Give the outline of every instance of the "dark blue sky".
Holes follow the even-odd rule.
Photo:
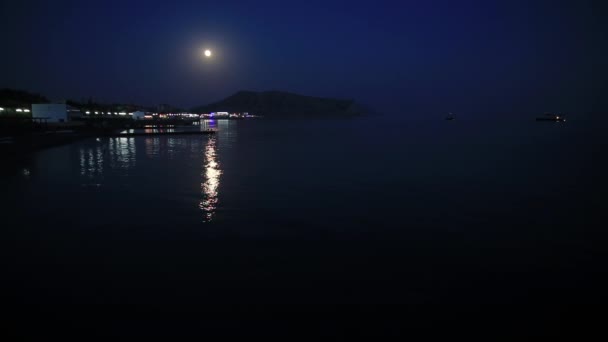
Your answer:
[[[493,115],[507,112],[534,113],[541,111],[602,112],[608,107],[608,39],[605,20],[607,7],[600,1],[450,1],[446,0],[408,1],[118,1],[20,1],[0,2],[1,43],[0,87],[14,87],[40,92],[54,99],[92,97],[97,100],[149,104],[167,103],[188,107],[218,100],[240,90],[285,90],[309,95],[352,98],[385,112],[426,115],[451,111]],[[211,47],[215,53],[213,60],[202,59],[203,47]]]

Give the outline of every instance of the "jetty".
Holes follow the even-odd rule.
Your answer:
[[[142,132],[114,132],[103,134],[103,136],[108,137],[126,137],[147,136],[152,136],[175,135],[202,135],[213,134],[217,133],[217,130],[197,130],[199,131],[191,130],[191,131],[188,130],[184,131],[164,131]]]

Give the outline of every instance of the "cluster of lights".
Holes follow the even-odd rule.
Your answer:
[[[199,115],[198,114],[188,113],[169,113],[164,115],[168,116],[172,116],[189,117],[199,117]]]
[[[112,111],[104,112],[97,111],[93,112],[96,115],[118,115],[126,116],[127,115],[133,115],[133,113],[131,112],[124,112],[126,111],[118,112],[110,112]],[[92,112],[90,111],[86,111],[85,114],[90,115]]]
[[[226,118],[228,117],[233,118],[237,118],[254,117],[247,112],[241,113],[217,112],[211,112],[213,113],[204,114],[200,115],[200,117],[221,118]]]
[[[186,117],[197,118],[201,116],[199,114],[189,113],[167,113],[165,114],[160,114],[161,119],[162,118],[173,117]],[[107,112],[103,112],[95,111],[94,114],[99,115],[99,114],[104,115],[116,115],[127,116],[125,115],[133,116],[134,112],[113,112],[109,111]],[[146,116],[159,116],[159,113],[149,113],[151,114],[146,114]],[[89,111],[84,112],[88,115],[89,115],[93,112]],[[226,117],[230,114],[226,112]],[[28,110],[23,110],[28,112],[30,111]]]
[[[202,114],[202,115],[190,113],[168,113],[164,114],[154,113],[145,114],[145,118],[150,119],[157,117],[163,118],[176,117],[202,118],[205,117],[221,117],[219,118],[226,117],[234,118],[249,117],[253,117],[247,113],[238,113],[220,112],[216,112],[218,113]],[[101,114],[104,115],[110,115],[133,116],[135,113],[122,111],[123,112],[103,112],[95,111],[94,114],[97,115]],[[18,108],[14,111],[22,113],[31,113],[30,109],[24,108]],[[88,116],[92,113],[90,110],[84,111]],[[5,111],[6,108],[0,107],[0,111]]]
[[[21,112],[30,113],[30,109],[24,108],[16,108],[15,111],[17,112]],[[6,109],[4,107],[0,107],[0,111],[5,111]]]
[[[201,116],[202,115],[191,113],[146,113],[143,118],[150,119],[155,118],[155,117],[163,119],[174,118],[200,118]],[[134,115],[134,113],[128,113],[128,115]],[[121,115],[125,115],[122,112]]]
[[[154,113],[146,114],[145,117],[148,118],[158,117],[162,118],[177,117],[187,117],[191,118],[208,117],[250,117],[249,113],[238,113],[220,112],[215,113],[205,114],[200,115],[192,113],[163,113],[165,114]],[[84,112],[86,115],[90,115],[93,113],[96,115],[111,115],[132,116],[135,114],[132,112],[113,112],[109,111],[107,112],[93,111],[88,110]],[[30,113],[32,110],[25,108],[16,108],[15,111],[21,113]],[[0,111],[4,111],[7,109],[0,106]]]

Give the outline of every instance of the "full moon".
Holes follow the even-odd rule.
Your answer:
[[[207,57],[211,57],[212,53],[211,50],[207,49],[204,51],[204,55]]]

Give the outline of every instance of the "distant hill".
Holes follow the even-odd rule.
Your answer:
[[[208,113],[220,111],[235,112],[248,112],[254,115],[259,115],[267,117],[287,118],[306,117],[350,117],[364,114],[365,110],[353,101],[336,99],[305,96],[286,92],[272,91],[262,92],[244,91],[240,91],[235,94],[223,100],[204,106],[195,107],[191,110],[195,113]]]

